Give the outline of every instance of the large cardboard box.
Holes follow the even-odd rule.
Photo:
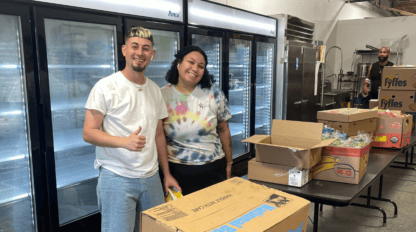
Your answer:
[[[346,183],[354,184],[358,184],[367,171],[367,168],[369,153],[371,147],[371,143],[365,147],[361,148],[330,147],[323,148],[322,159],[319,164],[312,168],[311,172],[313,176],[313,179],[323,180]]]
[[[383,70],[382,76],[382,80],[381,89],[384,90],[411,90],[415,91],[416,89],[416,68],[414,67],[385,67]]]
[[[266,163],[258,162],[254,158],[248,162],[248,179],[252,180],[256,180],[273,183],[292,186],[297,187],[301,187],[311,180],[312,176],[308,169],[297,170],[299,169],[292,167]]]
[[[309,169],[318,163],[321,158],[321,148],[329,145],[337,139],[333,139],[322,141],[322,134],[323,124],[321,123],[302,122],[298,121],[280,120],[273,120],[272,131],[271,136],[267,135],[255,135],[242,141],[256,144],[256,161],[293,167],[298,167],[302,169]]]
[[[184,232],[217,232],[240,231],[250,232],[263,231],[288,231],[299,232],[306,231],[309,206],[310,202],[302,198],[288,194],[278,190],[268,188],[237,177],[236,177],[180,198],[142,212],[141,217],[141,232],[175,232],[179,231]]]
[[[331,110],[319,111],[317,117],[319,122],[321,122],[335,129],[345,133],[349,136],[353,136],[358,134],[358,131],[370,133],[374,133],[376,131],[377,121],[377,110],[362,109],[352,108],[344,108],[340,109],[335,109]]]
[[[379,96],[379,109],[400,110],[406,112],[416,112],[416,91],[391,91],[381,90]]]
[[[377,130],[375,134],[374,140],[372,144],[373,147],[394,148],[401,148],[411,143],[410,141],[412,129],[413,119],[412,115],[408,115],[400,114],[400,112],[397,112],[397,117],[392,111],[392,114],[379,114],[378,117]]]

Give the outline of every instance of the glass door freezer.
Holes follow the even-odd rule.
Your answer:
[[[274,39],[261,38],[257,37],[256,40],[256,70],[255,79],[256,77],[255,86],[255,134],[261,134],[270,135],[271,131],[272,120],[272,116],[273,90],[273,84],[275,69],[274,61],[275,53],[275,48],[276,40]]]
[[[125,28],[126,33],[131,27],[140,26],[149,29],[152,33],[154,41],[154,49],[156,52],[155,56],[153,60],[146,69],[146,76],[157,84],[162,87],[168,84],[165,78],[166,74],[175,58],[174,56],[184,45],[184,27],[181,25],[160,23],[154,22],[144,21],[132,19],[126,19]]]
[[[229,89],[228,93],[229,99],[229,105],[232,117],[229,121],[229,125],[232,138],[233,156],[234,159],[249,152],[249,147],[247,143],[242,143],[241,141],[250,136],[250,117],[251,95],[251,83],[252,61],[252,43],[253,37],[236,34],[228,33],[228,54],[229,58],[228,67],[229,71],[228,78],[228,83]]]
[[[189,28],[188,30],[189,36],[189,40],[191,45],[198,46],[206,53],[208,60],[207,70],[209,71],[209,74],[214,76],[215,84],[221,88],[223,79],[223,71],[222,67],[225,53],[223,51],[225,37],[224,33],[205,30],[203,29]]]
[[[62,225],[98,212],[98,207],[96,190],[98,171],[94,169],[95,151],[95,146],[84,142],[82,133],[85,115],[85,105],[91,89],[99,80],[118,71],[118,59],[121,54],[121,19],[116,17],[94,16],[74,11],[52,10],[45,8],[36,8],[35,13],[38,44],[38,56],[40,68],[40,84],[41,100],[44,107],[44,122],[45,132],[44,137],[46,145],[47,166],[56,173],[47,173],[51,178],[56,177],[56,183],[49,182],[51,196],[56,196],[55,211],[57,207],[59,218],[59,224]]]
[[[32,168],[42,166],[39,147],[39,137],[35,88],[34,62],[33,57],[32,36],[30,28],[29,7],[19,5],[0,3],[0,124],[0,231],[9,231],[13,232],[46,230],[45,226],[40,221],[48,223],[48,218],[42,221],[41,216],[49,216],[47,209],[48,199],[42,199],[42,189],[44,177],[41,170]],[[39,177],[36,183],[34,181],[35,177]],[[35,195],[39,201],[36,203]],[[41,191],[36,192],[36,188]]]

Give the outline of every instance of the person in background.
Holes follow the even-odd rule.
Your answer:
[[[232,146],[230,130],[227,122],[231,117],[227,100],[223,92],[215,85],[213,76],[209,74],[207,68],[208,61],[205,52],[197,46],[190,46],[182,49],[177,53],[170,69],[167,73],[166,79],[169,84],[161,89],[168,113],[168,118],[164,120],[164,128],[167,141],[167,147],[169,162],[169,168],[173,177],[177,180],[182,188],[182,194],[188,194],[220,182],[231,177],[232,157]]]
[[[98,201],[102,216],[102,231],[139,231],[140,212],[164,203],[164,197],[160,178],[158,174],[158,159],[163,170],[165,189],[172,186],[180,189],[176,181],[169,172],[165,138],[162,120],[168,116],[165,105],[160,89],[154,82],[145,76],[145,70],[155,55],[153,48],[153,37],[150,31],[141,27],[134,27],[126,34],[125,43],[122,47],[122,52],[126,60],[126,65],[123,70],[102,79],[93,87],[86,104],[86,111],[83,137],[86,142],[96,145],[96,158],[94,164],[94,168],[99,170],[97,189]]]
[[[381,87],[381,80],[382,72],[385,66],[394,66],[394,64],[387,59],[390,57],[390,52],[389,48],[385,47],[382,47],[379,51],[378,55],[378,59],[379,61],[372,64],[369,68],[368,74],[367,77],[371,82],[371,89],[369,89],[369,82],[367,81],[365,82],[363,87],[362,96],[366,98],[364,101],[364,108],[368,108],[369,104],[369,100],[374,99],[378,99],[379,88]]]

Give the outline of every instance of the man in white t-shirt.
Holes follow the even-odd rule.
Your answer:
[[[170,187],[175,187],[180,190],[178,184],[169,171],[166,148],[166,142],[162,120],[168,116],[164,101],[159,86],[145,76],[145,70],[155,55],[153,37],[150,31],[141,27],[134,27],[126,34],[125,43],[122,47],[122,52],[126,60],[126,66],[123,70],[102,79],[93,87],[87,100],[85,120],[83,135],[85,141],[97,146],[94,167],[100,171],[97,187],[98,201],[102,216],[102,231],[139,231],[140,212],[164,203],[163,191],[158,171],[158,160],[163,170],[165,191]]]

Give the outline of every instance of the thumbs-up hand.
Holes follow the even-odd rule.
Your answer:
[[[145,147],[146,141],[146,137],[138,134],[141,132],[142,129],[141,125],[138,130],[135,131],[127,137],[126,136],[125,141],[124,148],[131,151],[143,151],[141,150]]]

